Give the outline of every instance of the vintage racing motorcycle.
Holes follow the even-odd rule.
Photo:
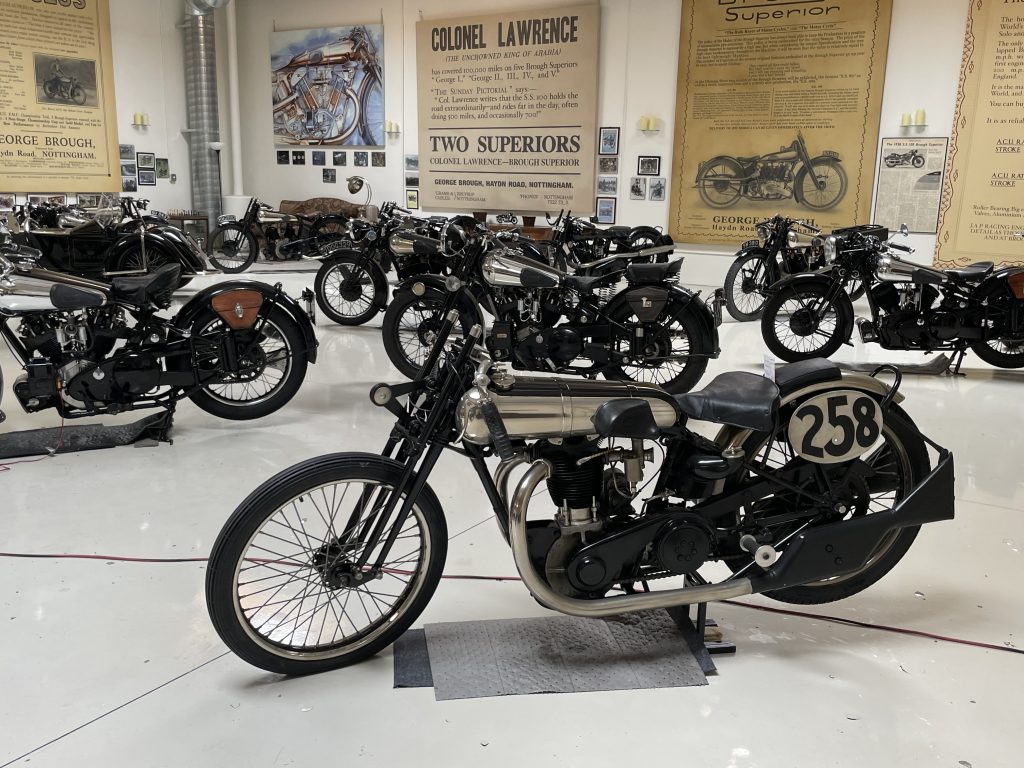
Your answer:
[[[424,370],[437,372],[400,385],[376,384],[369,397],[397,419],[382,453],[338,453],[314,458],[282,471],[252,492],[227,520],[212,549],[206,583],[207,607],[219,637],[244,661],[274,673],[307,674],[349,665],[383,650],[408,629],[428,604],[444,571],[448,536],[445,511],[428,482],[444,449],[466,457],[476,471],[526,589],[546,608],[574,616],[597,617],[761,594],[789,603],[819,604],[855,595],[883,577],[905,555],[924,523],[953,518],[953,456],[921,434],[900,403],[898,371],[893,386],[869,375],[843,372],[829,361],[817,360],[781,367],[774,381],[745,371],[720,374],[702,391],[673,396],[656,387],[629,383],[515,377],[495,367],[482,345],[480,325],[444,354],[444,345],[459,316],[454,310],[442,322]],[[721,424],[714,441],[690,429],[691,420]],[[519,465],[528,469],[509,491],[510,476]],[[492,475],[487,458],[501,460]],[[933,468],[928,445],[939,454]]]
[[[278,410],[295,395],[305,376],[307,364],[315,362],[317,344],[311,323],[299,305],[278,287],[251,281],[223,282],[196,293],[171,320],[159,316],[158,311],[167,309],[179,280],[179,265],[167,264],[144,276],[114,278],[109,284],[38,268],[39,251],[13,243],[5,228],[0,228],[0,334],[24,371],[13,384],[14,395],[28,413],[54,407],[66,419],[154,407],[172,408],[186,396],[207,412],[226,419],[256,419]]]
[[[393,365],[410,378],[417,376],[441,322],[451,308],[460,311],[460,332],[484,321],[484,310],[496,319],[491,323],[484,343],[496,361],[506,361],[518,369],[655,383],[671,392],[688,391],[698,382],[710,359],[720,354],[717,329],[721,319],[719,291],[707,302],[677,283],[682,260],[669,263],[640,263],[625,265],[623,255],[609,255],[606,262],[619,264],[618,269],[600,274],[571,274],[542,262],[523,249],[523,243],[515,234],[493,234],[470,217],[461,216],[446,223],[440,241],[410,233],[401,235],[417,250],[447,254],[453,263],[449,276],[418,275],[400,283],[382,321],[384,347]],[[597,292],[601,288],[617,284],[623,276],[628,285],[606,302]],[[629,254],[644,261],[674,248],[670,244]],[[600,260],[586,264],[592,270],[601,265]]]
[[[863,342],[878,342],[885,350],[954,351],[953,371],[957,373],[968,348],[989,364],[1004,368],[1024,368],[1024,268],[1014,267],[994,270],[992,262],[978,262],[961,268],[942,270],[908,261],[898,255],[913,253],[911,248],[890,241],[887,228],[875,225],[864,225],[836,231],[825,240],[830,266],[821,272],[794,275],[780,282],[764,307],[761,324],[763,338],[772,353],[787,362],[829,356],[850,340],[855,323],[852,304],[847,289],[852,280],[864,280],[872,317],[856,321]],[[908,234],[904,224],[899,232]]]
[[[698,168],[696,184],[701,200],[711,208],[724,208],[736,204],[740,199],[773,201],[791,199],[805,207],[817,210],[831,209],[841,201],[847,191],[848,181],[838,153],[828,150],[817,156],[811,158],[801,132],[789,147],[781,147],[778,152],[748,157],[720,155],[703,162]]]
[[[901,166],[909,165],[915,168],[922,168],[927,160],[918,150],[914,149],[904,153],[891,153],[884,158],[885,165],[890,168]]]

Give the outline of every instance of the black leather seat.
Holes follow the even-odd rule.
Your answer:
[[[146,275],[114,278],[111,284],[113,299],[141,307],[151,303],[161,308],[165,308],[170,305],[171,294],[179,286],[181,269],[179,264],[165,264]]]
[[[612,272],[607,274],[594,276],[574,275],[566,275],[563,279],[562,283],[564,287],[571,289],[583,294],[590,293],[597,288],[617,283],[619,278],[619,273]]]
[[[971,264],[965,267],[946,270],[946,274],[956,280],[969,283],[974,283],[979,282],[990,274],[994,268],[993,262],[989,261],[982,261]]]
[[[679,274],[682,264],[682,258],[672,262],[647,264],[632,264],[627,267],[626,272],[627,279],[634,283],[648,284],[665,282],[675,277]]]
[[[839,380],[842,376],[839,366],[830,360],[823,358],[813,358],[807,360],[779,366],[775,372],[775,381],[781,393],[785,394],[803,387],[822,382]]]
[[[776,413],[779,406],[779,387],[772,381],[753,373],[734,371],[721,374],[711,381],[709,385],[701,390],[676,396],[675,400],[683,413],[696,420],[725,424],[761,431],[770,431],[774,426]]]

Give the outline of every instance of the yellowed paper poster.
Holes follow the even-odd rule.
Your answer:
[[[1024,244],[1013,236],[1024,229],[1024,3],[973,0],[970,9],[946,182],[943,188],[935,262],[940,267],[962,266],[978,260],[990,260],[1003,265],[1024,264]]]
[[[0,154],[0,190],[18,192],[120,191],[119,162],[110,42],[109,12],[107,0],[0,0]]]
[[[672,235],[679,241],[734,245],[747,238],[754,224],[779,212],[809,221],[824,229],[866,222],[870,216],[875,157],[892,0],[683,0],[671,214]]]
[[[568,208],[581,214],[593,213],[600,6],[595,4],[499,14],[423,20],[417,23],[418,112],[420,169],[420,204],[425,208],[448,210],[545,212]]]

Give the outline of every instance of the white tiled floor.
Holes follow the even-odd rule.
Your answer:
[[[719,660],[720,674],[702,688],[498,698],[436,703],[430,690],[393,690],[390,651],[355,667],[304,679],[283,679],[255,670],[225,652],[205,614],[202,565],[0,559],[0,767],[30,752],[19,764],[38,766],[207,766],[403,764],[488,766],[658,764],[710,767],[881,766],[1017,766],[1024,663],[1021,656],[726,606],[711,609],[740,651]],[[365,398],[377,380],[397,380],[380,344],[378,324],[351,330],[320,321],[320,359],[292,404],[267,419],[243,424],[216,420],[186,402],[178,410],[173,445],[66,455],[0,473],[0,550],[18,552],[72,552],[164,557],[206,555],[225,517],[265,477],[299,460],[327,452],[370,449],[382,445],[391,420]],[[969,356],[964,378],[905,378],[906,408],[928,435],[954,449],[957,461],[958,519],[926,527],[906,558],[878,586],[824,610],[835,615],[1024,648],[1019,591],[1024,578],[1024,405],[1024,372],[997,372]],[[519,584],[445,581],[420,622],[540,615],[543,611]],[[457,457],[445,457],[431,479],[455,533],[489,516],[486,500]],[[452,573],[515,574],[510,554],[491,523],[453,539],[446,568]],[[764,350],[757,325],[727,322],[721,330],[724,355],[707,372],[759,367]],[[56,424],[52,414],[24,415],[14,402],[7,383],[5,431]],[[880,349],[857,344],[836,356],[847,361],[894,359]],[[312,274],[278,276],[294,294],[312,282]],[[4,351],[0,359],[10,380],[16,371]]]

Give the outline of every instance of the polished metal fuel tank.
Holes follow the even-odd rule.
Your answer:
[[[489,252],[484,258],[482,264],[482,274],[487,283],[493,286],[516,287],[557,287],[564,276],[562,272],[547,265],[518,254],[508,248]],[[530,278],[524,279],[524,270],[528,270],[534,275]],[[546,278],[546,282],[542,280],[543,285],[538,284],[538,273]]]

